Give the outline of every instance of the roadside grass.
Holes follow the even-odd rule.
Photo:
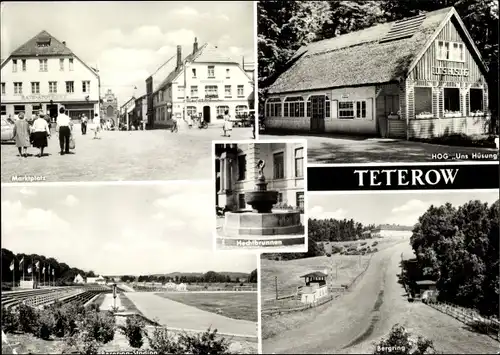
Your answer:
[[[257,293],[175,293],[171,293],[157,293],[157,295],[162,297],[210,312],[215,313],[231,318],[258,322],[258,297]]]

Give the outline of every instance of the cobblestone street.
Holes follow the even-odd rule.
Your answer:
[[[252,128],[234,128],[230,138],[224,137],[220,126],[210,126],[207,130],[181,128],[178,133],[173,133],[168,130],[136,131],[103,131],[100,139],[93,139],[92,133],[82,136],[79,126],[75,128],[76,149],[69,155],[60,156],[58,136],[53,134],[42,158],[35,157],[39,150],[32,147],[28,148],[29,158],[21,158],[14,143],[2,144],[1,154],[2,160],[2,182],[13,182],[13,176],[42,176],[47,182],[66,181],[118,181],[208,179],[212,177],[211,140],[234,140],[252,139]]]

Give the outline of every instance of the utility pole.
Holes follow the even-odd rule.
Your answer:
[[[277,276],[275,276],[275,286],[276,296],[276,300],[278,300],[278,287],[277,280]]]

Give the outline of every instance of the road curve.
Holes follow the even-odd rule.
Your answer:
[[[153,293],[143,292],[124,293],[135,305],[140,312],[146,317],[152,320],[157,320],[159,323],[168,327],[190,330],[196,330],[203,331],[207,330],[210,326],[217,329],[219,333],[239,335],[253,337],[257,336],[256,322],[234,319],[206,311],[171,300],[157,295]]]

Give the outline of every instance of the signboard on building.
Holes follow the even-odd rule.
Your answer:
[[[67,95],[50,94],[48,95],[35,94],[31,95],[22,95],[22,100],[27,101],[37,101],[35,102],[44,101],[49,101],[51,100],[55,102],[59,101],[63,101],[67,99]]]
[[[457,68],[436,67],[432,67],[432,74],[435,75],[444,75],[459,76],[468,77],[469,75],[469,69]]]

